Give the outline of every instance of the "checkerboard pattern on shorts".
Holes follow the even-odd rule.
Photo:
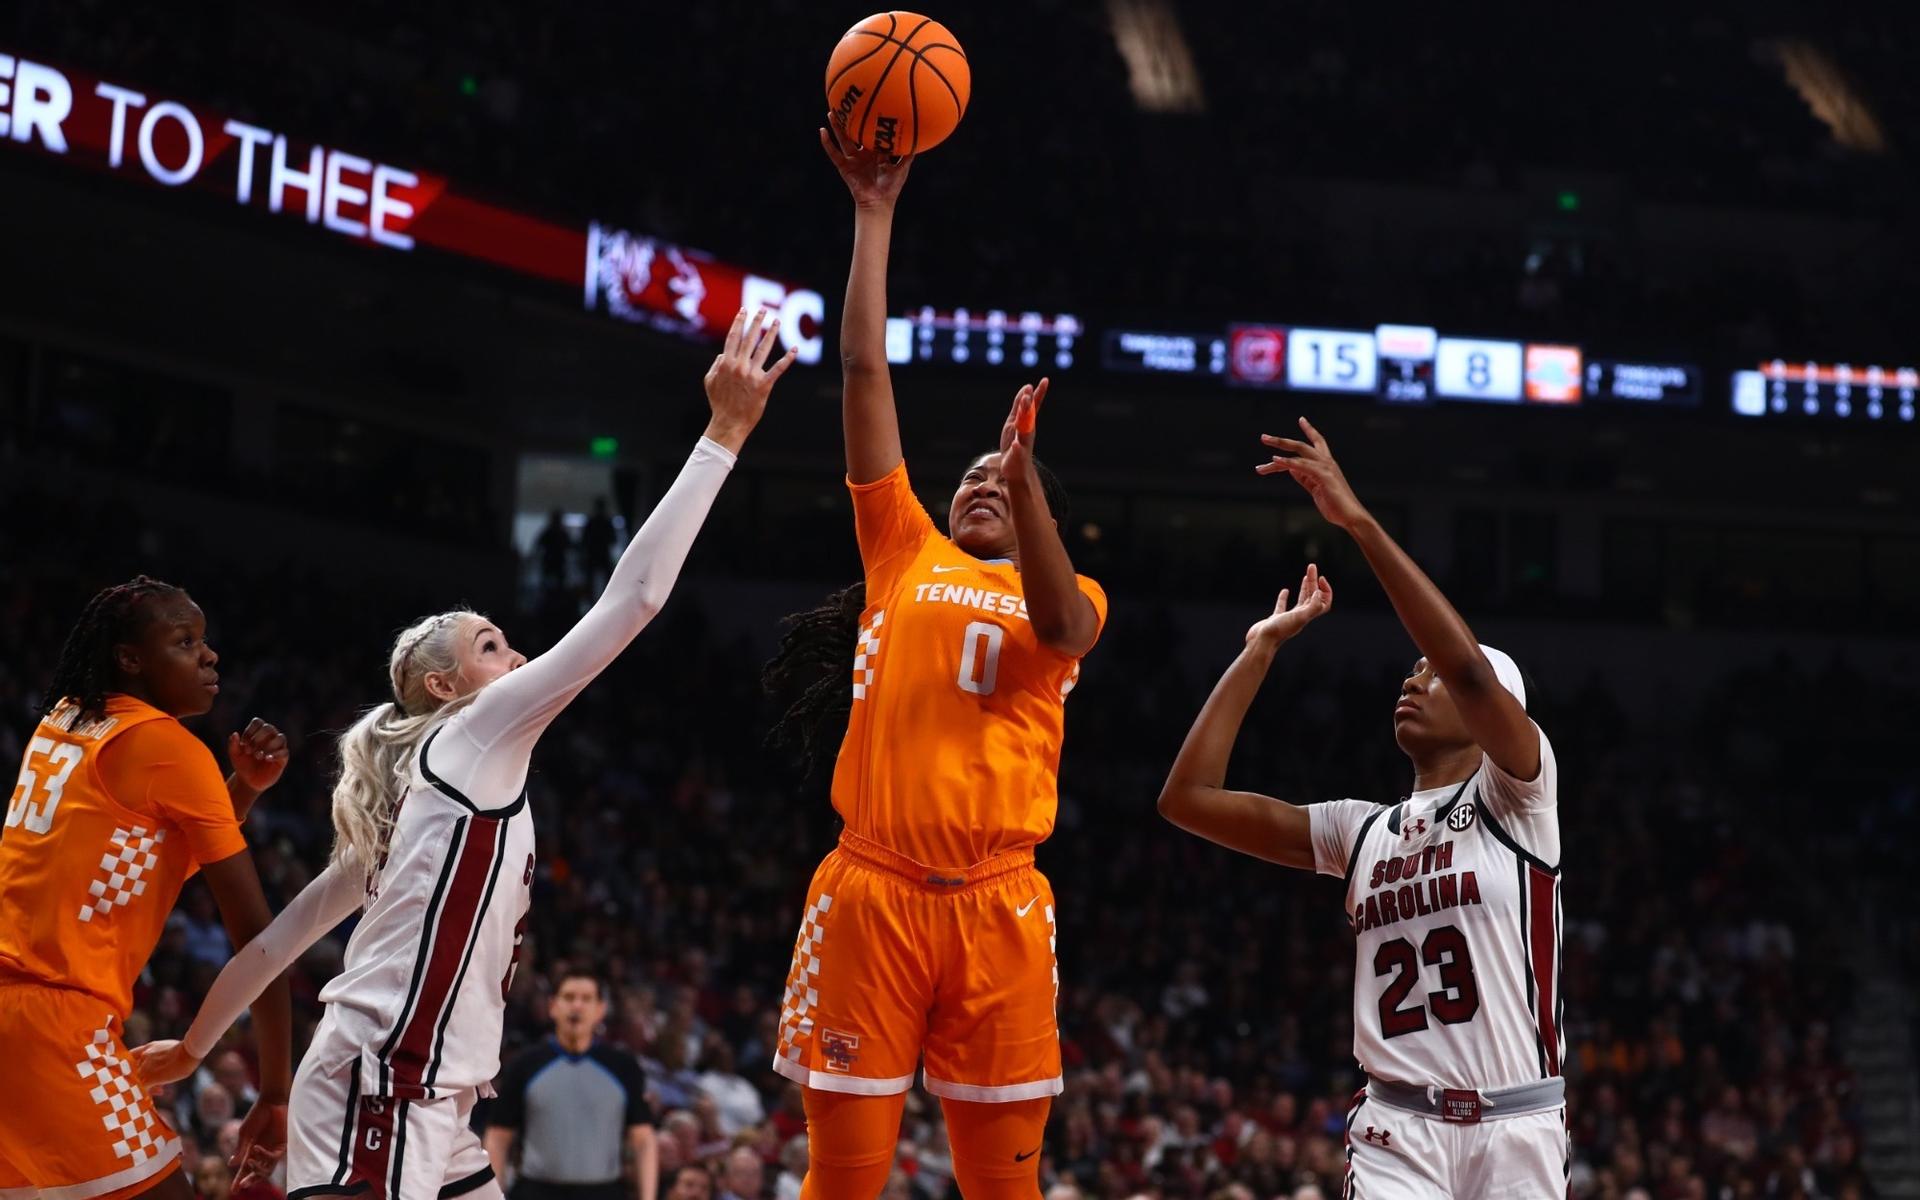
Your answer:
[[[818,991],[810,982],[820,971],[820,946],[824,935],[823,920],[832,906],[832,897],[823,893],[807,910],[798,935],[782,1009],[780,1031],[780,1050],[790,1061],[799,1062],[803,1056],[799,1042],[812,1034],[815,1025],[809,1011],[819,1002]]]
[[[125,906],[133,898],[143,894],[147,886],[143,876],[157,866],[159,860],[155,848],[164,841],[166,830],[156,830],[150,833],[141,825],[130,829],[116,828],[99,866],[104,875],[90,883],[89,892],[95,899],[78,910],[78,918],[83,922],[90,922],[96,914],[105,915],[114,908]]]
[[[84,1059],[75,1065],[81,1077],[92,1081],[91,1098],[106,1110],[101,1119],[106,1131],[115,1138],[114,1154],[135,1166],[148,1162],[162,1153],[171,1139],[169,1131],[159,1122],[147,1097],[134,1077],[131,1064],[117,1053],[109,1022],[93,1033]]]

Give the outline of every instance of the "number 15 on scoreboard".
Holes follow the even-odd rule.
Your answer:
[[[1294,328],[1288,331],[1287,360],[1287,381],[1290,388],[1315,391],[1376,392],[1378,384],[1378,361],[1375,337],[1371,332]]]

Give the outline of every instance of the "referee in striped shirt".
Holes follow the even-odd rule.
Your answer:
[[[510,1193],[512,1200],[634,1200],[626,1190],[622,1155],[630,1149],[637,1167],[637,1200],[657,1200],[658,1158],[653,1112],[645,1096],[645,1078],[635,1057],[594,1039],[608,1012],[606,989],[598,975],[572,970],[561,977],[548,1007],[555,1028],[552,1037],[514,1057],[496,1083],[497,1094],[488,1113],[485,1145],[497,1176],[504,1180],[511,1149],[518,1141],[520,1167]]]

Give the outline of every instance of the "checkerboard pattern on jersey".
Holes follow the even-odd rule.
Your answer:
[[[94,1032],[85,1059],[75,1065],[81,1077],[92,1080],[91,1098],[107,1110],[102,1117],[103,1127],[115,1138],[114,1153],[136,1166],[158,1157],[170,1142],[170,1134],[159,1122],[144,1092],[135,1079],[129,1062],[118,1054],[111,1033],[109,1024]]]
[[[101,857],[100,868],[105,874],[91,883],[88,889],[95,900],[79,909],[78,917],[83,922],[90,922],[96,914],[104,915],[116,907],[122,907],[147,890],[143,876],[159,864],[155,848],[164,841],[166,830],[156,830],[150,833],[143,827],[136,826],[131,829],[115,828],[108,851]]]
[[[1044,911],[1049,931],[1049,951],[1053,957],[1052,974],[1056,1011],[1057,1012],[1060,981],[1057,957],[1057,925],[1054,906],[1050,903],[1045,906]]]
[[[864,698],[867,689],[872,683],[875,669],[868,665],[878,653],[880,646],[879,630],[884,620],[885,610],[875,611],[870,623],[860,629],[856,645],[853,670],[853,696],[855,700]]]
[[[832,897],[823,893],[807,910],[798,935],[782,1009],[780,1032],[781,1051],[790,1061],[800,1062],[802,1053],[799,1042],[812,1034],[815,1025],[809,1011],[819,1002],[818,991],[810,982],[820,971],[819,952],[824,933],[823,920],[832,905]]]

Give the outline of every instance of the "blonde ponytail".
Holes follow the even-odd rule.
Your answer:
[[[390,681],[394,699],[369,709],[339,739],[340,770],[332,794],[332,816],[336,837],[332,857],[338,863],[354,862],[369,876],[385,859],[399,802],[406,792],[413,757],[432,727],[471,700],[475,691],[447,702],[432,696],[425,683],[428,674],[452,675],[458,671],[457,644],[469,622],[485,619],[470,610],[456,609],[420,620],[397,635],[390,654]]]

